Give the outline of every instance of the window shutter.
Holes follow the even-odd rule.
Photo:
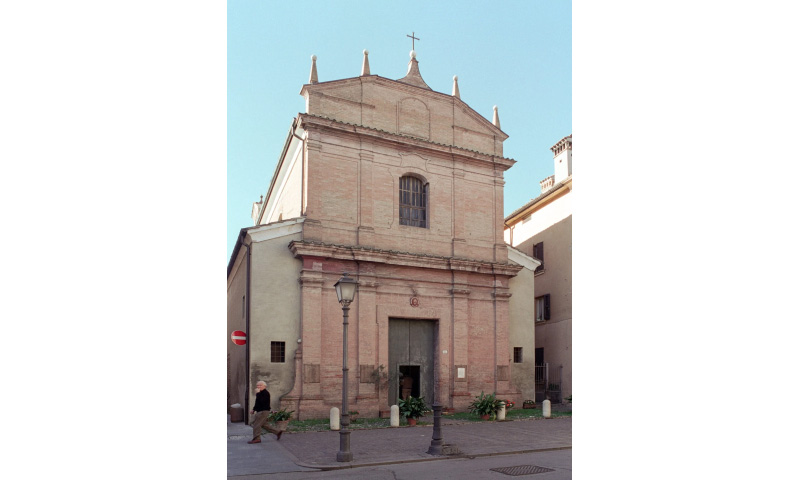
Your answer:
[[[546,294],[544,297],[544,319],[549,321],[550,317],[550,294]]]
[[[536,268],[535,273],[544,269],[543,246],[543,242],[538,242],[540,243],[535,244],[533,254],[534,257],[541,261],[541,265]]]

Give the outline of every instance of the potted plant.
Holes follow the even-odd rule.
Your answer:
[[[469,408],[471,413],[479,415],[484,420],[489,420],[490,418],[494,418],[499,407],[499,402],[494,393],[487,395],[486,396],[482,390],[480,396],[475,397],[475,400],[470,404]]]
[[[399,413],[407,419],[409,426],[415,426],[418,418],[422,416],[427,412],[431,411],[424,402],[424,397],[417,397],[409,396],[405,399],[399,399],[398,403]]]
[[[514,407],[515,403],[513,401],[509,400],[503,400],[503,402],[505,402],[506,409],[508,410]]]
[[[523,409],[534,409],[535,407],[535,401],[530,399],[523,401],[523,406],[522,404]]]
[[[294,411],[287,411],[285,408],[280,410],[275,411],[269,416],[269,420],[276,424],[276,428],[280,431],[284,431],[287,429],[289,421]]]
[[[350,419],[351,422],[355,422],[358,419],[359,413],[358,411],[349,411],[349,415]]]

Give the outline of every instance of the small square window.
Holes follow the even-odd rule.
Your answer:
[[[514,363],[522,363],[523,359],[522,358],[522,347],[514,347]]]
[[[285,363],[285,342],[271,342],[271,363]]]

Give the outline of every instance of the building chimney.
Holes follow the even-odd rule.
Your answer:
[[[570,134],[569,136],[565,137],[555,144],[551,149],[554,154],[554,182],[557,183],[562,181],[572,175],[572,135]]]

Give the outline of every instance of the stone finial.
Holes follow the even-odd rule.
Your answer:
[[[453,96],[460,99],[460,94],[458,84],[458,77],[456,74],[453,78],[453,83],[452,96]]]
[[[318,79],[316,63],[316,59],[317,59],[316,55],[311,55],[312,64],[310,76],[309,83],[314,84],[318,83]]]
[[[408,68],[407,75],[396,81],[432,90],[424,81],[421,76],[419,69],[418,62],[416,58],[416,53],[413,49],[410,53],[411,58],[408,64]]]
[[[364,58],[363,56],[363,62],[362,67],[361,76],[365,76],[370,75],[370,70],[368,56],[369,52],[365,48],[363,51]]]
[[[500,122],[498,112],[498,107],[495,105],[493,108],[494,113],[493,114],[493,119],[492,123],[498,128],[502,128],[500,126]]]

